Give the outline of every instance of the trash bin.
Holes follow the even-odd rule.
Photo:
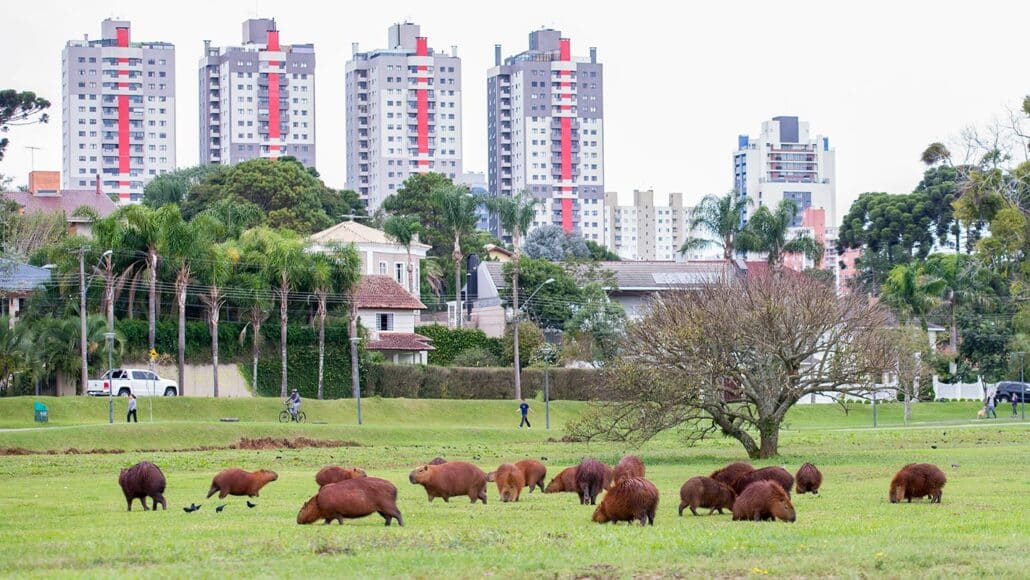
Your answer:
[[[34,405],[35,415],[35,422],[42,423],[48,423],[48,409],[46,405],[42,403],[37,401]]]

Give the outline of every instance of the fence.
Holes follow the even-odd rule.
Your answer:
[[[969,383],[957,383],[951,384],[939,382],[937,375],[933,377],[933,388],[936,400],[982,400],[988,392],[994,392],[996,389],[996,383],[984,383],[982,379],[978,378],[977,382]]]

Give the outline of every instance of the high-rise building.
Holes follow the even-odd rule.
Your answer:
[[[376,210],[384,199],[395,193],[410,175],[436,171],[456,181],[462,172],[461,62],[454,45],[449,54],[433,50],[417,24],[400,22],[389,27],[387,48],[360,53],[356,43],[352,45],[352,58],[346,65],[346,101],[347,187],[359,193],[370,211]]]
[[[792,199],[797,203],[799,211],[792,225],[800,227],[803,220],[804,210],[811,207],[825,209],[825,222],[827,226],[836,226],[835,200],[836,196],[835,161],[835,150],[829,147],[829,138],[821,135],[810,137],[809,124],[793,116],[779,116],[763,123],[760,135],[756,138],[739,135],[737,151],[733,154],[734,168],[734,188],[741,197],[751,197],[752,203],[746,210],[748,218],[759,206],[766,205],[775,208],[782,199]]]
[[[175,83],[175,50],[171,43],[132,41],[130,21],[106,19],[102,23],[101,39],[68,40],[62,54],[62,92],[63,184],[66,189],[94,189],[99,188],[124,203],[141,201],[144,184],[156,175],[176,169]]]
[[[295,157],[306,166],[314,166],[316,162],[315,83],[315,56],[313,44],[280,44],[280,33],[273,19],[247,19],[243,24],[243,46],[216,47],[206,40],[199,66],[199,147],[201,164],[234,164],[254,158],[274,158],[287,155]]]
[[[618,205],[618,195],[614,192],[605,192],[605,232],[602,244],[625,260],[644,260],[655,261],[696,259],[702,257],[698,252],[681,255],[679,251],[687,237],[691,235],[689,224],[692,208],[683,204],[683,193],[669,193],[667,206],[656,206],[653,190],[640,191],[634,189],[632,205]]]
[[[485,173],[481,172],[466,172],[461,175],[457,181],[458,185],[467,187],[471,195],[483,198],[489,196],[487,179]],[[497,216],[488,209],[484,203],[476,207],[477,220],[476,229],[488,232],[496,237],[500,237],[500,235]]]
[[[600,241],[604,236],[603,73],[594,48],[590,48],[588,58],[573,58],[570,39],[561,37],[560,30],[542,29],[529,34],[529,50],[502,59],[500,44],[495,47],[495,65],[487,72],[489,187],[492,194],[509,196],[524,190],[543,201],[534,225],[553,224],[562,226],[566,231],[579,230],[586,239]]]

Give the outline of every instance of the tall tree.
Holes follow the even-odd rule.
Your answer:
[[[405,248],[407,256],[406,270],[407,272],[408,290],[414,297],[414,284],[413,265],[411,253],[411,245],[420,231],[421,227],[417,217],[410,215],[395,215],[387,218],[384,224],[384,230],[386,234],[394,239]]]
[[[159,248],[162,236],[162,215],[159,211],[143,205],[129,205],[120,210],[120,215],[124,222],[126,246],[142,253],[145,257],[145,264],[149,279],[148,340],[148,347],[151,351],[155,348],[157,308],[157,282],[160,253]]]
[[[461,246],[461,238],[472,233],[475,228],[478,218],[476,214],[477,200],[467,193],[465,189],[451,185],[443,187],[434,191],[434,198],[440,209],[440,216],[442,227],[453,237],[453,250],[451,256],[454,264],[455,276],[456,326],[461,329],[463,319],[461,293],[461,264],[464,256]]]
[[[774,272],[782,269],[785,253],[800,253],[817,262],[822,255],[823,248],[812,238],[806,234],[800,234],[788,240],[791,225],[799,210],[797,205],[793,200],[783,199],[774,211],[770,211],[767,206],[761,206],[754,213],[740,236],[739,245],[743,250],[766,253],[769,266]]]
[[[311,264],[309,278],[317,303],[319,356],[317,398],[323,400],[324,392],[325,323],[328,311],[327,305],[330,294],[344,296],[349,295],[360,279],[360,258],[354,246],[331,245],[322,251],[311,255]]]
[[[691,210],[689,225],[691,231],[697,230],[715,238],[699,237],[687,237],[679,250],[682,255],[714,245],[720,246],[723,250],[723,259],[732,260],[736,247],[736,242],[744,223],[744,213],[750,201],[748,197],[742,197],[735,191],[731,191],[721,196],[710,194],[705,196],[698,205]]]
[[[0,93],[0,133],[7,133],[10,127],[35,123],[48,123],[49,117],[44,111],[50,107],[50,102],[30,91],[19,92],[13,89],[2,89]],[[4,152],[9,143],[8,138],[4,137],[0,139],[0,160],[3,160]]]
[[[268,236],[267,245],[266,273],[274,289],[279,305],[280,327],[281,385],[281,397],[286,398],[288,391],[287,350],[287,333],[289,302],[290,294],[303,283],[308,272],[308,256],[304,253],[304,241],[288,233],[280,234],[265,229],[263,235]]]
[[[511,197],[495,197],[487,199],[487,204],[490,210],[496,214],[503,229],[511,234],[514,252],[512,274],[512,306],[515,313],[516,324],[513,325],[514,338],[513,342],[515,367],[514,383],[515,389],[515,399],[522,400],[521,377],[521,369],[519,351],[519,323],[519,270],[521,254],[521,243],[522,235],[528,231],[534,219],[540,200],[531,196],[526,189]]]
[[[174,284],[175,300],[178,310],[178,323],[177,360],[178,382],[181,394],[186,392],[185,375],[186,324],[186,308],[187,290],[194,273],[193,268],[194,260],[210,246],[213,234],[209,235],[205,227],[198,227],[199,222],[184,222],[177,205],[167,205],[158,210],[160,234],[157,251],[164,257],[165,263],[174,273]]]
[[[945,281],[928,275],[924,273],[921,264],[914,263],[907,265],[899,265],[893,269],[882,287],[880,295],[883,301],[894,309],[905,323],[915,318],[923,332],[927,331],[926,315],[940,304],[940,294],[946,287]]]
[[[41,360],[50,372],[57,372],[69,379],[74,379],[81,363],[80,354],[80,338],[82,334],[78,318],[60,318],[58,319],[40,319],[35,329],[35,339],[32,346],[38,353]],[[105,342],[106,324],[104,318],[95,316],[87,318],[86,329],[86,353],[90,359],[90,364],[94,364],[102,346]],[[78,391],[80,395],[85,395],[87,385],[79,380]],[[116,347],[121,344],[121,338],[116,336]]]
[[[183,168],[156,176],[144,186],[143,204],[156,208],[169,204],[182,205],[189,197],[191,190],[200,183],[216,173],[226,172],[230,169],[220,164],[203,164],[191,167]]]
[[[262,324],[268,317],[271,310],[270,288],[267,279],[263,274],[265,270],[264,259],[264,254],[260,252],[247,252],[242,259],[252,271],[237,271],[237,277],[235,283],[237,290],[234,294],[234,299],[242,312],[242,316],[247,323],[240,335],[241,344],[245,341],[247,330],[249,326],[252,337],[251,343],[252,351],[252,387],[255,394],[259,393],[258,386],[258,365],[260,353],[264,338],[261,331]]]
[[[203,251],[203,260],[198,263],[198,271],[200,279],[206,288],[200,298],[205,306],[211,339],[212,351],[212,375],[213,396],[217,398],[219,394],[219,330],[220,312],[226,301],[227,297],[223,290],[224,286],[229,283],[241,261],[242,253],[233,240],[219,244],[208,244]]]
[[[432,172],[428,173],[413,175],[407,179],[396,193],[383,200],[382,209],[390,215],[405,215],[416,216],[423,229],[423,242],[432,246],[431,255],[446,256],[451,246],[450,232],[445,228],[435,191],[455,186],[453,182],[443,174]]]

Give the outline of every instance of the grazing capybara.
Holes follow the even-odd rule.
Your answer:
[[[409,474],[409,479],[412,484],[418,484],[424,486],[430,503],[435,497],[440,497],[446,502],[449,498],[464,495],[469,497],[473,504],[478,498],[483,504],[487,504],[486,483],[486,474],[474,464],[454,461],[438,465],[421,465]]]
[[[734,490],[739,496],[747,487],[755,482],[769,480],[776,481],[789,495],[789,491],[793,488],[794,482],[794,478],[791,474],[781,467],[777,466],[769,466],[752,471],[742,476],[735,481],[732,486]]]
[[[636,455],[628,455],[623,457],[615,467],[613,471],[612,481],[617,482],[622,479],[628,477],[645,477],[645,467],[642,461]]]
[[[822,474],[812,463],[805,463],[799,469],[796,474],[796,493],[801,494],[809,492],[817,494],[822,482]]]
[[[230,468],[219,472],[214,478],[207,496],[209,498],[216,493],[219,493],[219,499],[224,499],[227,495],[257,497],[261,489],[267,484],[278,479],[276,472],[263,469],[253,472],[249,472],[236,468]]]
[[[576,475],[576,485],[579,491],[582,506],[588,504],[596,506],[596,498],[608,485],[610,481],[608,474],[609,467],[594,459],[589,458],[582,461],[578,467]]]
[[[694,516],[698,516],[697,507],[710,508],[709,516],[717,510],[721,515],[724,509],[732,510],[737,495],[732,488],[727,485],[709,477],[697,476],[686,481],[681,488],[680,492],[681,502],[679,508],[679,515],[682,516],[685,507],[689,507]]]
[[[153,510],[160,503],[163,509],[167,509],[167,504],[163,495],[166,485],[166,480],[161,470],[155,464],[143,461],[129,468],[120,470],[119,483],[127,501],[128,511],[131,511],[132,501],[138,498],[143,507],[144,511],[148,510],[146,498],[150,497],[153,501]]]
[[[544,483],[547,471],[546,467],[540,461],[529,459],[517,461],[514,465],[522,471],[525,480],[525,484],[532,494],[534,487],[538,487],[543,493],[544,489]]]
[[[321,469],[315,476],[316,483],[321,487],[329,484],[351,479],[362,478],[368,475],[363,469],[357,468],[344,468],[337,466],[328,466]]]
[[[929,497],[931,503],[941,503],[942,489],[946,483],[946,476],[943,471],[933,464],[906,464],[894,477],[890,484],[889,498],[891,503],[897,503],[904,499],[910,503],[913,498]]]
[[[429,465],[438,465],[443,464],[448,462],[443,458],[438,456],[431,460],[428,464]]]
[[[641,477],[626,477],[617,481],[607,493],[593,515],[593,521],[600,523],[625,521],[630,522],[638,519],[642,526],[649,524],[653,526],[659,498],[659,493],[656,487],[649,481]]]
[[[794,522],[796,518],[796,513],[789,496],[782,486],[776,480],[761,480],[748,485],[735,501],[732,508],[733,520],[748,520],[759,521],[779,519],[786,522]]]
[[[709,477],[715,480],[732,487],[736,480],[748,473],[754,471],[754,467],[750,464],[745,462],[733,462],[722,468],[713,472]]]
[[[503,464],[496,470],[494,479],[502,502],[517,502],[520,496],[521,490],[525,485],[525,478],[523,473],[519,468],[512,464]]]
[[[328,525],[334,518],[342,525],[344,519],[356,519],[378,512],[385,520],[386,527],[390,525],[392,519],[396,519],[399,525],[403,526],[402,516],[396,505],[397,491],[396,487],[388,481],[373,477],[362,477],[329,484],[322,487],[317,494],[308,500],[302,507],[297,517],[297,524],[309,524],[321,519]]]
[[[576,482],[576,478],[578,470],[578,466],[573,466],[563,470],[555,477],[551,481],[545,489],[545,493],[550,493],[571,492],[579,494],[579,490]]]

